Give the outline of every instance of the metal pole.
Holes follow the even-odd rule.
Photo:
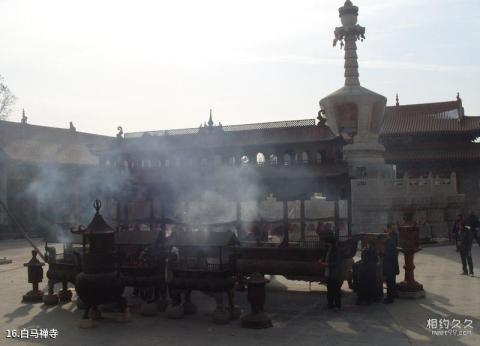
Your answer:
[[[300,220],[301,232],[301,240],[304,241],[305,241],[305,230],[306,226],[305,219],[305,202],[302,198],[300,201],[300,216],[301,222]]]
[[[24,237],[37,252],[44,262],[47,262],[46,258],[39,249],[33,242],[29,236],[28,235],[24,228],[14,217],[9,211],[8,207],[4,204],[4,202],[0,200],[0,204],[6,213],[9,218],[10,218],[15,225],[17,229],[21,232]]]

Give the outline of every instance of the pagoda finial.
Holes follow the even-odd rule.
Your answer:
[[[212,109],[210,109],[210,113],[208,122],[208,126],[211,127],[212,127],[214,123],[213,124],[212,113]]]
[[[396,106],[397,106],[401,105],[399,103],[399,96],[397,92],[396,97]]]
[[[358,7],[353,5],[350,0],[346,0],[344,6],[339,8],[339,14],[341,19],[342,25],[341,27],[337,27],[334,32],[335,37],[333,43],[334,47],[340,41],[340,48],[345,48],[345,86],[360,86],[358,68],[358,61],[356,41],[365,39],[365,28],[357,24],[358,14]]]
[[[93,203],[93,206],[96,212],[96,215],[98,215],[102,205],[101,201],[99,199],[95,199]]]
[[[28,119],[28,118],[25,114],[25,110],[23,107],[22,111],[22,115],[21,122],[22,124],[26,124]]]

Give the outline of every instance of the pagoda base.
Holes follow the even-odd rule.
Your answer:
[[[425,298],[426,294],[424,290],[423,289],[419,291],[408,292],[410,291],[397,291],[397,294],[398,298],[405,299],[416,299]]]
[[[243,328],[256,329],[263,329],[273,327],[271,319],[267,316],[267,314],[263,312],[259,312],[255,313],[252,312],[242,317],[241,321],[241,325]]]
[[[23,295],[22,302],[25,303],[41,303],[43,300],[44,293],[43,292],[38,290],[36,291],[32,290]]]
[[[408,282],[404,281],[397,284],[397,295],[399,298],[410,299],[415,299],[424,298],[425,296],[425,292],[423,288],[423,285],[417,282],[418,281]]]

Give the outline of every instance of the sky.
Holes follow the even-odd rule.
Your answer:
[[[223,125],[309,118],[315,118],[319,109],[318,101],[343,85],[343,51],[332,47],[334,27],[340,26],[338,11],[344,0],[137,0],[133,1],[111,0],[0,0],[0,73],[18,99],[9,121],[19,121],[24,107],[30,124],[67,128],[71,120],[79,131],[115,135],[117,126],[121,125],[125,132],[196,127],[208,120],[209,109],[213,109],[213,119]],[[387,97],[390,105],[395,104],[395,93],[399,94],[400,104],[451,101],[460,92],[467,115],[480,115],[480,20],[480,0],[353,0],[354,4],[360,7],[359,24],[366,27],[366,41],[358,42],[361,85]]]

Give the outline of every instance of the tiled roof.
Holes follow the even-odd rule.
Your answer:
[[[315,119],[302,119],[298,120],[280,121],[272,122],[256,123],[250,124],[228,125],[221,127],[223,131],[228,132],[244,131],[253,130],[274,129],[283,128],[302,127],[315,126]],[[193,134],[198,134],[201,128],[196,128],[179,129],[167,130],[151,131],[143,132],[134,132],[125,134],[125,138],[135,138],[140,137],[146,134],[157,136],[174,135]],[[218,128],[216,125],[214,129]]]
[[[461,101],[452,101],[448,102],[434,103],[387,107],[381,130],[381,135],[429,134],[437,133],[441,134],[454,133],[460,133],[480,136],[480,117],[471,117],[463,116],[463,109],[461,105]]]
[[[328,126],[316,126],[312,118],[312,125],[308,125],[285,127],[250,128],[232,131],[221,131],[216,127],[203,131],[190,134],[162,135],[158,136],[154,135],[147,135],[132,138],[127,136],[122,150],[133,151],[143,151],[147,148],[154,150],[169,150],[173,147],[180,149],[190,148],[194,147],[201,148],[210,148],[228,146],[242,146],[269,145],[279,143],[313,142],[324,141],[337,140]],[[119,148],[117,144],[113,143],[113,148]]]
[[[480,143],[470,143],[466,145],[444,147],[440,147],[432,150],[428,148],[413,150],[398,150],[392,149],[385,152],[385,160],[389,163],[394,163],[400,161],[434,161],[439,160],[462,161],[480,161]]]
[[[8,158],[14,160],[29,163],[47,163],[64,164],[87,165],[93,165],[98,163],[98,159],[89,149],[90,145],[103,143],[111,139],[111,137],[96,135],[74,131],[67,129],[56,128],[11,122],[7,121],[0,121],[0,147]]]

